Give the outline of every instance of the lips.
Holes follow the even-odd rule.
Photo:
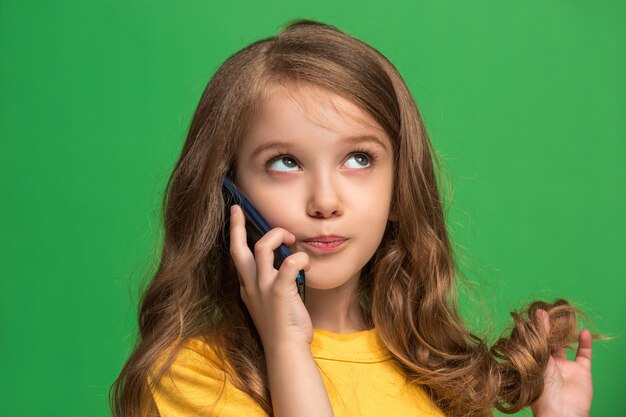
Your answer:
[[[303,243],[309,247],[312,251],[322,254],[327,253],[331,253],[337,251],[345,245],[348,238],[340,236],[332,235],[325,235],[303,240]]]
[[[347,238],[341,236],[333,235],[322,235],[320,236],[319,236],[303,240],[303,242],[312,243],[310,242],[315,242],[328,243],[337,242],[339,243],[343,241],[347,240]]]

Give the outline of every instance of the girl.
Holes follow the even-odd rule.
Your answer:
[[[209,83],[195,113],[182,153],[167,185],[164,207],[165,234],[160,265],[140,303],[138,343],[111,390],[114,416],[177,416],[487,416],[496,408],[510,414],[531,405],[535,417],[588,416],[591,403],[591,332],[576,330],[577,309],[561,299],[553,304],[534,302],[524,314],[513,314],[516,323],[509,337],[501,338],[492,347],[463,326],[454,297],[454,274],[458,273],[446,230],[435,170],[437,161],[417,107],[396,68],[375,49],[329,25],[301,19],[288,25],[279,35],[253,43],[226,60]],[[226,208],[221,189],[224,177],[233,180],[273,228],[251,250],[246,243],[245,219],[239,206]],[[273,266],[273,252],[282,242],[292,253],[277,270]],[[306,299],[304,304],[293,281],[300,270],[306,271]],[[567,360],[564,347],[578,337],[579,346],[575,361]]]

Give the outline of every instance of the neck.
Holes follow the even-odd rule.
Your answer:
[[[370,328],[365,324],[361,310],[358,304],[357,293],[359,276],[357,275],[339,287],[330,289],[319,289],[306,287],[306,307],[309,313],[314,328],[322,329],[337,333],[352,333]]]

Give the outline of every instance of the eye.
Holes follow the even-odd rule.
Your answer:
[[[348,161],[352,160],[356,161],[356,165],[350,166],[347,167],[351,168],[358,168],[356,169],[364,168],[368,168],[371,160],[371,156],[367,153],[363,152],[358,152],[360,153],[356,153],[352,154]]]
[[[266,163],[267,169],[279,172],[293,172],[299,170],[299,165],[296,159],[287,154],[282,154],[278,153],[277,155],[270,157]],[[357,150],[350,155],[346,162],[348,168],[353,169],[359,169],[370,168],[376,164],[377,156],[375,152],[367,150]]]
[[[298,165],[292,157],[286,156],[281,156],[269,161],[268,164],[269,169],[277,171],[287,172],[290,171],[295,171],[289,168],[297,168],[294,170],[297,170]],[[289,169],[281,169],[280,164],[288,168]]]

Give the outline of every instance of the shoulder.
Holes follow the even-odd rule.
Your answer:
[[[187,340],[184,344],[181,350],[177,353],[175,362],[179,364],[187,363],[190,364],[197,362],[224,370],[225,368],[223,361],[218,354],[218,348],[212,345],[203,338],[201,336]]]
[[[176,349],[175,347],[167,351],[156,361],[148,379],[153,400],[162,417],[174,417],[206,415],[235,416],[244,411],[251,416],[257,416],[265,415],[259,405],[249,396],[235,387],[230,381],[227,368],[219,357],[216,350],[202,338],[195,338],[184,342],[182,348],[174,354],[173,361],[161,378],[156,379],[156,374]]]
[[[203,375],[213,375],[216,373],[225,374],[225,367],[223,362],[219,357],[217,349],[210,345],[207,341],[199,337],[190,339],[172,346],[160,355],[151,368],[150,379],[154,378],[163,365],[171,359],[171,362],[164,375],[184,373],[188,375],[192,374],[199,377]],[[174,358],[170,358],[173,354]]]

